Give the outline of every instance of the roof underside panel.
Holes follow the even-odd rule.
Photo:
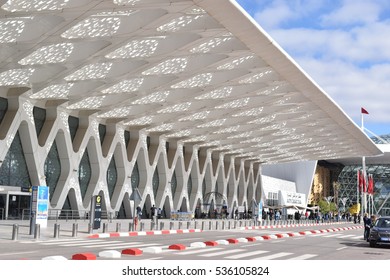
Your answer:
[[[103,1],[85,0],[10,0],[1,2],[0,19],[0,93],[6,97],[8,88],[30,87],[23,95],[33,103],[44,106],[48,101],[75,116],[86,113],[104,123],[114,123],[128,129],[141,129],[146,133],[163,137],[170,141],[178,141],[186,145],[198,145],[220,153],[233,154],[250,161],[271,163],[375,155],[381,152],[351,120],[234,1],[218,0],[107,0]]]

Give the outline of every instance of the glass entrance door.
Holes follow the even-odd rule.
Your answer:
[[[8,219],[24,219],[28,218],[28,216],[30,208],[30,196],[9,194],[8,216]]]

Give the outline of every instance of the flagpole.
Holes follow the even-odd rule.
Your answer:
[[[360,176],[360,169],[358,169],[357,172],[358,173],[357,176],[357,200],[356,205],[359,205],[359,198],[360,194],[359,191],[361,179],[360,178],[361,174]]]
[[[363,176],[363,186],[361,196],[362,194],[361,202],[362,200],[361,215],[363,218],[364,212],[366,212],[366,197],[367,180],[365,158],[365,156],[362,157]],[[363,108],[361,108],[361,127],[363,134],[364,132],[364,114],[369,113]]]

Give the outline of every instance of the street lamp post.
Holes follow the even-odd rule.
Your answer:
[[[333,198],[333,196],[327,196],[329,197],[325,197],[326,202],[327,201],[329,208],[329,213],[330,211],[330,203]]]
[[[343,206],[343,210],[345,213],[346,209],[345,205],[346,207],[346,203],[348,199],[348,198],[344,197],[345,198],[341,198],[340,201],[342,202]]]

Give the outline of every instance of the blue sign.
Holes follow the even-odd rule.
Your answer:
[[[258,207],[258,221],[262,221],[262,217],[263,205],[262,201],[260,200]]]
[[[31,213],[33,216],[34,220],[34,224],[40,223],[41,227],[46,227],[49,213],[49,187],[45,186],[33,186],[32,188],[31,205]]]

